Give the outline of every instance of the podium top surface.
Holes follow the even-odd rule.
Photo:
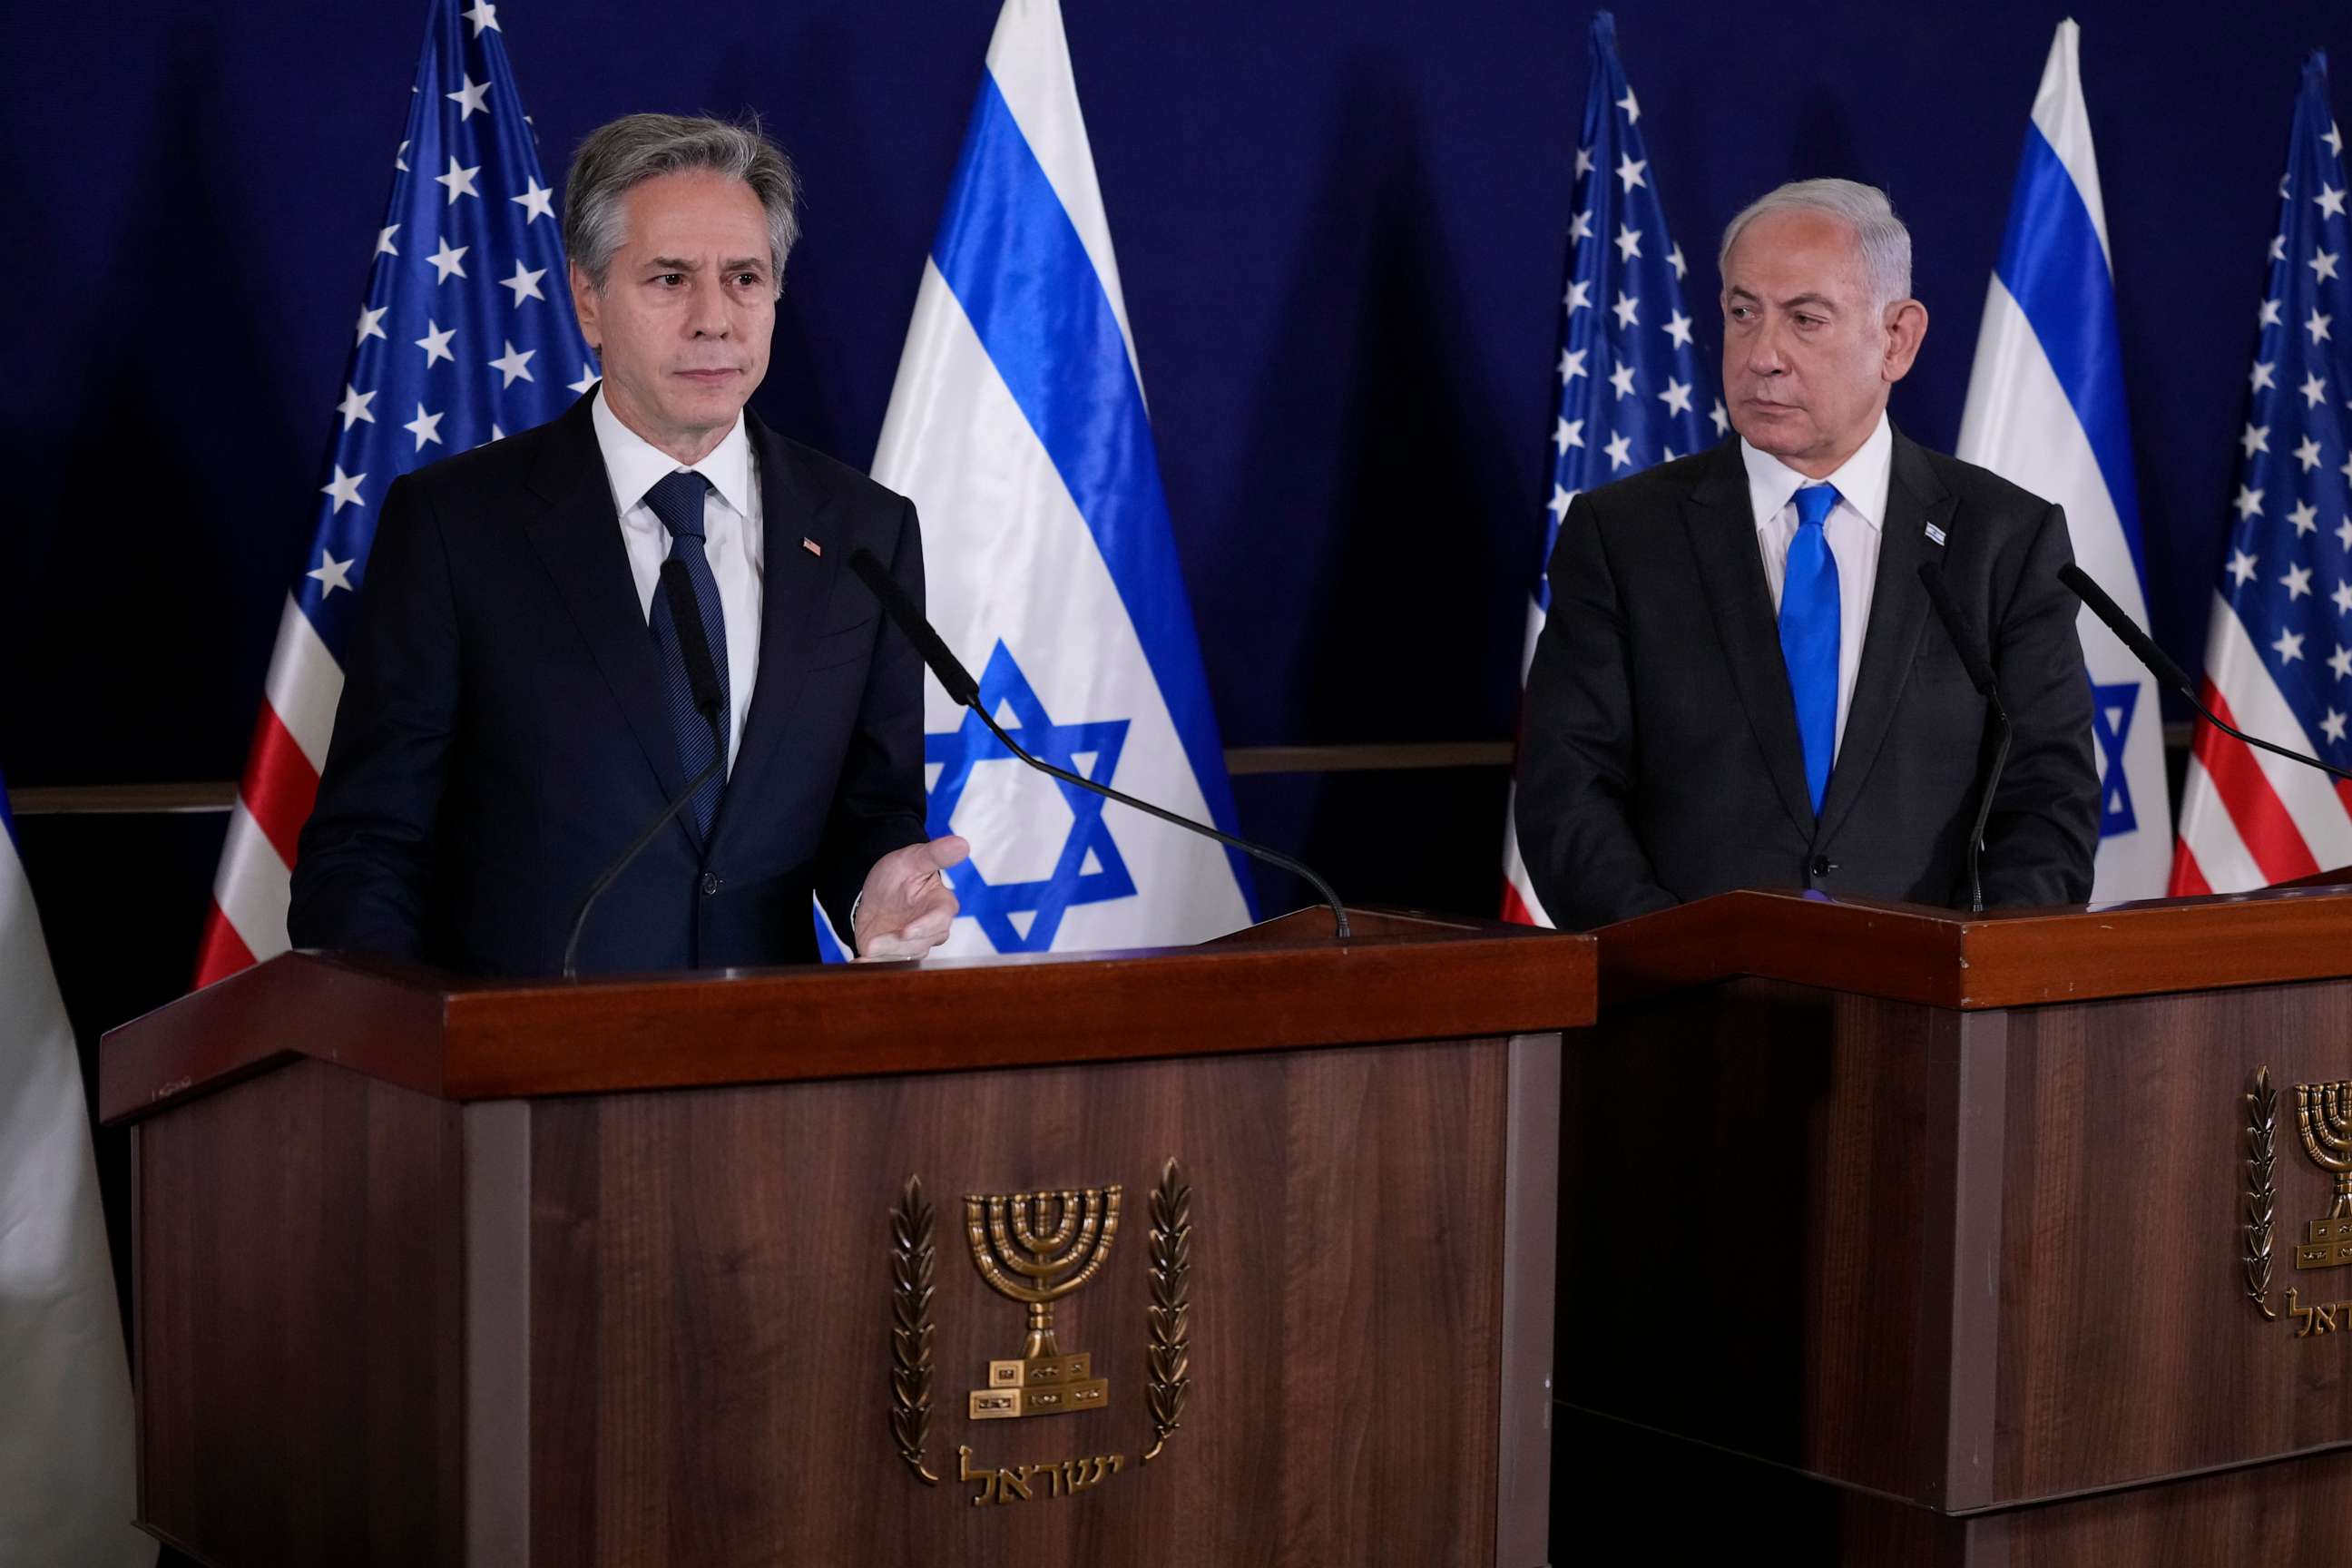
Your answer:
[[[1059,1064],[1546,1032],[1589,1025],[1596,1016],[1596,944],[1591,939],[1490,922],[1352,910],[1353,939],[1336,942],[1325,910],[1286,916],[1197,947],[712,972],[578,980],[478,980],[358,956],[298,952],[279,956],[107,1033],[101,1051],[100,1114],[106,1122],[132,1120],[297,1057],[315,1058],[442,1099],[467,1100]]]
[[[2242,894],[1974,914],[1925,906],[1778,891],[1738,891],[1639,917],[1600,930],[1601,1005],[1614,1007],[1670,991],[1742,976],[1770,979],[1857,994],[1962,1010],[2001,1008],[2352,976],[2352,886],[2283,887]]]

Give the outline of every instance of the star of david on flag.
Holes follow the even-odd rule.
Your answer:
[[[1032,773],[1058,793],[1070,818],[1069,829],[1041,877],[992,879],[982,870],[962,868],[954,884],[964,916],[974,919],[997,952],[1049,951],[1070,906],[1128,898],[1138,890],[1104,818],[1105,798],[1073,785]],[[1024,751],[1106,787],[1111,786],[1130,725],[1124,720],[1056,725],[1003,642],[998,642],[979,681],[980,701]],[[926,736],[925,763],[938,773],[929,787],[929,831],[935,838],[955,831],[954,816],[981,763],[1030,772],[992,735],[978,715],[966,708],[956,730]]]
[[[1589,38],[1591,61],[1578,151],[1556,377],[1559,388],[1550,436],[1549,493],[1522,657],[1522,685],[1549,605],[1548,567],[1563,521],[1577,495],[1657,463],[1693,454],[1728,430],[1728,414],[1714,393],[1685,302],[1685,259],[1670,237],[1640,124],[1642,108],[1617,57],[1613,16],[1601,10],[1591,20]],[[1503,919],[1527,924],[1549,925],[1528,876],[1516,839],[1514,784],[1505,823]]]
[[[1161,484],[1136,355],[1058,7],[1048,0],[1010,0],[1001,11],[959,163],[923,275],[872,475],[919,505],[929,616],[951,647],[992,649],[980,686],[989,711],[1043,758],[1176,812],[1234,832],[1234,812]],[[962,907],[943,952],[1069,951],[1198,942],[1249,923],[1255,907],[1244,863],[1223,847],[1039,774],[1011,759],[971,715],[926,682],[930,832],[967,837],[971,858],[944,873]]]
[[[2344,766],[2352,765],[2352,235],[2341,134],[2329,110],[2325,54],[2314,53],[2303,69],[2258,313],[2234,525],[2210,624],[2201,695],[2208,707],[2245,731]],[[2171,889],[2176,894],[2242,891],[2352,864],[2352,788],[2313,769],[2253,750],[2200,724],[2189,763]]]
[[[287,949],[286,920],[298,836],[313,803],[342,686],[342,654],[382,498],[402,473],[555,417],[598,376],[573,313],[556,214],[505,50],[496,5],[440,0],[431,7],[384,218],[378,234],[330,440],[312,544],[284,607],[256,732],[220,862],[195,978],[201,986]]]
[[[2098,168],[2079,75],[2080,28],[2071,20],[2059,23],[2032,110],[2001,250],[1991,278],[1956,452],[2063,508],[2076,561],[2144,630],[2147,626],[2142,542],[2125,395],[2124,370]],[[2094,615],[2084,609],[2077,625],[2093,695],[2102,805],[2093,896],[2105,901],[2162,895],[2170,855],[2170,815],[2154,679]]]

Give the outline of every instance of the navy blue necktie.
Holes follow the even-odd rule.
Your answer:
[[[1836,563],[1826,538],[1824,522],[1839,498],[1833,486],[1811,483],[1793,493],[1800,524],[1787,554],[1778,629],[1796,714],[1811,800],[1816,818],[1821,815],[1835,749],[1839,675],[1841,604]]]
[[[719,697],[719,728],[715,728],[695,706],[685,660],[667,595],[656,589],[649,622],[663,672],[663,683],[686,778],[691,779],[709,764],[731,724],[731,703],[723,606],[705,549],[704,505],[709,485],[699,474],[682,470],[665,477],[646,494],[645,500],[672,537],[670,558],[683,563],[694,592],[718,679]],[[725,773],[723,766],[696,795],[690,808],[698,834],[707,841],[723,787]]]

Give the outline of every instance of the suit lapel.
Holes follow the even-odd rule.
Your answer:
[[[1947,528],[1958,500],[1944,489],[1916,444],[1894,431],[1890,481],[1867,627],[1855,688],[1823,805],[1822,825],[1834,833],[1859,797],[1908,679],[1929,606],[1917,573],[1934,549],[1926,533],[1927,524]]]
[[[747,411],[747,431],[759,473],[762,540],[762,596],[758,667],[739,752],[712,829],[714,844],[729,838],[730,826],[742,813],[732,805],[740,798],[760,799],[780,762],[789,719],[808,670],[812,647],[822,628],[823,606],[854,542],[836,530],[829,514],[830,499],[813,482],[787,444]]]
[[[1814,824],[1793,704],[1758,542],[1744,468],[1736,438],[1718,445],[1684,507],[1685,524],[1715,624],[1728,653],[1732,679],[1775,786],[1794,824],[1810,838]]]
[[[661,700],[659,665],[640,605],[592,417],[592,391],[562,417],[529,483],[549,504],[525,525],[528,534],[644,754],[666,800],[677,797],[687,783],[678,754],[677,737]],[[700,850],[689,811],[675,819],[690,844]]]

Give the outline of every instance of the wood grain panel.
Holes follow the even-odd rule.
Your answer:
[[[139,1296],[136,1326],[142,1521],[211,1562],[233,1565],[457,1562],[462,1552],[461,1231],[457,1223],[460,1151],[457,1108],[320,1063],[301,1061],[250,1079],[138,1129]]]
[[[1648,1559],[1666,1563],[1759,1561],[1843,1568],[2342,1568],[2352,1507],[2352,1454],[2338,1452],[2075,1499],[1959,1517],[1831,1484],[1794,1472],[1562,1407],[1556,1464],[1560,1494],[1607,1498],[1608,1507],[1554,1511],[1553,1561],[1563,1563],[1612,1559],[1631,1520],[1641,1521],[1653,1543]]]
[[[1337,943],[1311,910],[1208,946],[1107,954],[1047,954],[556,982],[471,981],[380,961],[299,953],[281,956],[108,1034],[102,1053],[101,1107],[110,1121],[142,1116],[298,1054],[346,1063],[378,1078],[459,1100],[583,1093],[1307,1047],[1338,1044],[1550,1032],[1588,1024],[1594,1016],[1595,949],[1590,939],[1499,925],[1359,910],[1362,936]]]
[[[1740,891],[1639,917],[1600,931],[1602,1003],[1607,1007],[1742,975],[1772,979],[1891,1000],[1969,1010],[2282,983],[2352,975],[2352,889],[2320,888],[2062,910],[1995,911],[1982,915],[1868,900],[1832,900],[1786,892]]]
[[[1290,1053],[538,1102],[533,1109],[533,1561],[562,1564],[929,1563],[966,1564],[1485,1563],[1494,1552],[1507,1045],[1481,1042]],[[961,1233],[961,1194],[1116,1182],[1127,1189],[1111,1264],[1056,1313],[1064,1351],[1089,1351],[1113,1387],[1108,1409],[1060,1417],[970,1423],[963,1408],[990,1359],[1018,1355],[1024,1313],[989,1290],[971,1266]],[[907,1173],[922,1175],[939,1215],[931,1467],[945,1482],[926,1488],[900,1465],[887,1433],[887,1212]],[[1143,1403],[1147,1190],[1171,1152],[1193,1184],[1192,1387],[1183,1426],[1149,1468],[1137,1462],[1151,1437]],[[956,1476],[959,1443],[992,1467],[1120,1453],[1122,1470],[1083,1495],[978,1507]]]
[[[2273,1310],[2294,1284],[2305,1300],[2352,1299],[2352,1270],[2297,1274],[2291,1267],[2289,1242],[2328,1208],[2331,1183],[2302,1152],[2294,1131],[2294,1083],[2352,1077],[2352,984],[2337,983],[2021,1011],[2011,1016],[1997,1475],[2002,1499],[2027,1499],[2352,1442],[2352,1333],[2295,1340],[2287,1322],[2264,1322],[2241,1293],[2243,1091],[2255,1067],[2267,1064],[2281,1095]]]
[[[1946,1449],[1954,1424],[1954,1348],[1985,1338],[1988,1311],[1955,1323],[1956,1264],[1966,1232],[1978,1279],[1989,1276],[1995,1234],[1958,1224],[1958,1174],[1962,1168],[1963,1023],[1958,1014],[1759,981],[1742,981],[1609,1014],[1587,1047],[1565,1053],[1557,1388],[1567,1402],[1899,1496],[1940,1502],[1954,1484]],[[1990,1413],[1990,1389],[1962,1402],[1959,1414],[1980,1424]]]

